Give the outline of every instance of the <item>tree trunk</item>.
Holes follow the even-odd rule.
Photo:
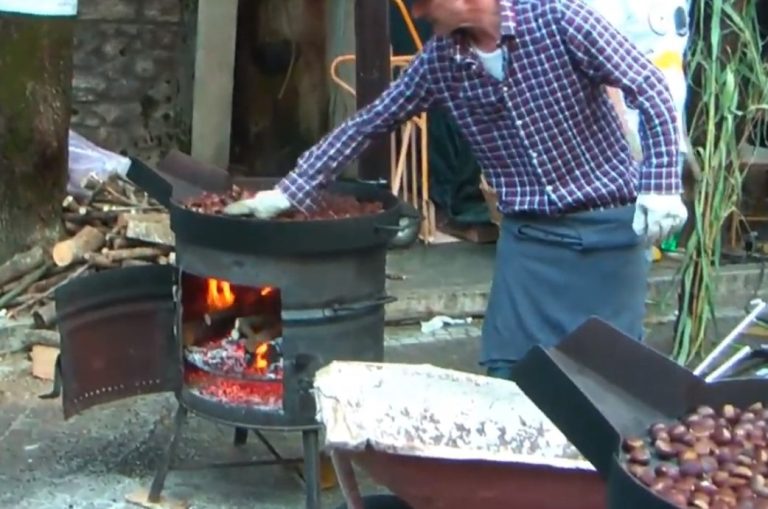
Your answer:
[[[68,171],[68,134],[71,104],[72,56],[74,18],[33,16],[0,12],[0,263],[35,245],[50,246],[59,238],[61,228],[60,209],[65,196]]]

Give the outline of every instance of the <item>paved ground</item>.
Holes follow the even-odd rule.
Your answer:
[[[125,496],[149,485],[154,464],[167,439],[167,426],[175,407],[172,397],[145,397],[91,410],[67,422],[62,421],[60,402],[38,400],[37,395],[48,391],[50,385],[30,378],[28,361],[23,356],[8,356],[0,362],[0,508],[34,509],[127,509],[133,506],[125,502]],[[175,499],[187,499],[193,509],[303,509],[302,485],[291,473],[278,467],[262,467],[219,470],[171,471],[164,493]],[[430,363],[455,369],[476,370],[478,326],[474,325],[424,335],[415,327],[388,330],[387,359],[395,362]],[[251,457],[268,458],[268,454],[254,441],[241,450],[231,446],[232,430],[193,417],[181,443],[180,456],[183,462],[242,460]],[[300,453],[300,437],[287,435],[269,435],[280,450],[287,455]],[[337,491],[324,493],[324,507],[333,508],[341,501]]]

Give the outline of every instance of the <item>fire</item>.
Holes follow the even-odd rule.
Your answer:
[[[206,298],[209,309],[214,310],[219,310],[229,308],[234,304],[236,299],[235,294],[232,290],[229,282],[209,278],[207,281],[208,288]]]
[[[265,287],[261,289],[260,294],[262,297],[266,297],[272,294],[274,290],[273,289],[272,287]]]
[[[258,371],[265,371],[269,368],[269,363],[267,359],[267,355],[269,347],[267,343],[260,343],[255,350],[255,359],[253,363],[253,367]]]

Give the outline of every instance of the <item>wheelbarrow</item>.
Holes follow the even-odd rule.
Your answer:
[[[326,439],[346,503],[338,509],[590,509],[665,508],[672,507],[616,467],[616,452],[623,427],[646,426],[655,416],[676,412],[691,401],[656,394],[647,376],[635,376],[644,369],[653,371],[655,381],[680,382],[695,399],[736,401],[765,394],[768,380],[745,379],[709,385],[728,375],[735,376],[745,353],[738,353],[704,377],[747,326],[766,311],[766,304],[758,300],[753,310],[692,373],[596,319],[591,319],[551,351],[539,349],[522,361],[518,384],[425,365],[334,362],[316,374],[315,391],[319,416],[326,428]],[[364,470],[374,482],[387,488],[393,495],[362,496],[358,484],[354,466]],[[623,376],[616,363],[633,366]]]
[[[501,380],[423,365],[334,362],[318,372],[314,383],[319,415],[326,429],[326,444],[331,453],[339,482],[348,509],[506,509],[517,507],[529,509],[603,509],[604,484],[593,468],[515,384]],[[363,469],[372,480],[396,495],[362,497],[353,465]]]

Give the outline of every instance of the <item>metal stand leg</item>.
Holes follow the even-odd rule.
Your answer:
[[[247,443],[248,435],[248,430],[244,428],[235,428],[234,437],[234,441],[233,439],[234,446],[242,446]]]
[[[304,463],[304,473],[306,500],[306,509],[321,509],[320,465],[319,446],[319,430],[308,430],[302,432]]]
[[[161,494],[163,490],[167,474],[176,455],[178,444],[182,429],[187,417],[187,410],[183,405],[179,405],[175,415],[171,441],[163,457],[161,458],[156,470],[155,476],[151,485],[148,500],[151,504],[160,502]]]

